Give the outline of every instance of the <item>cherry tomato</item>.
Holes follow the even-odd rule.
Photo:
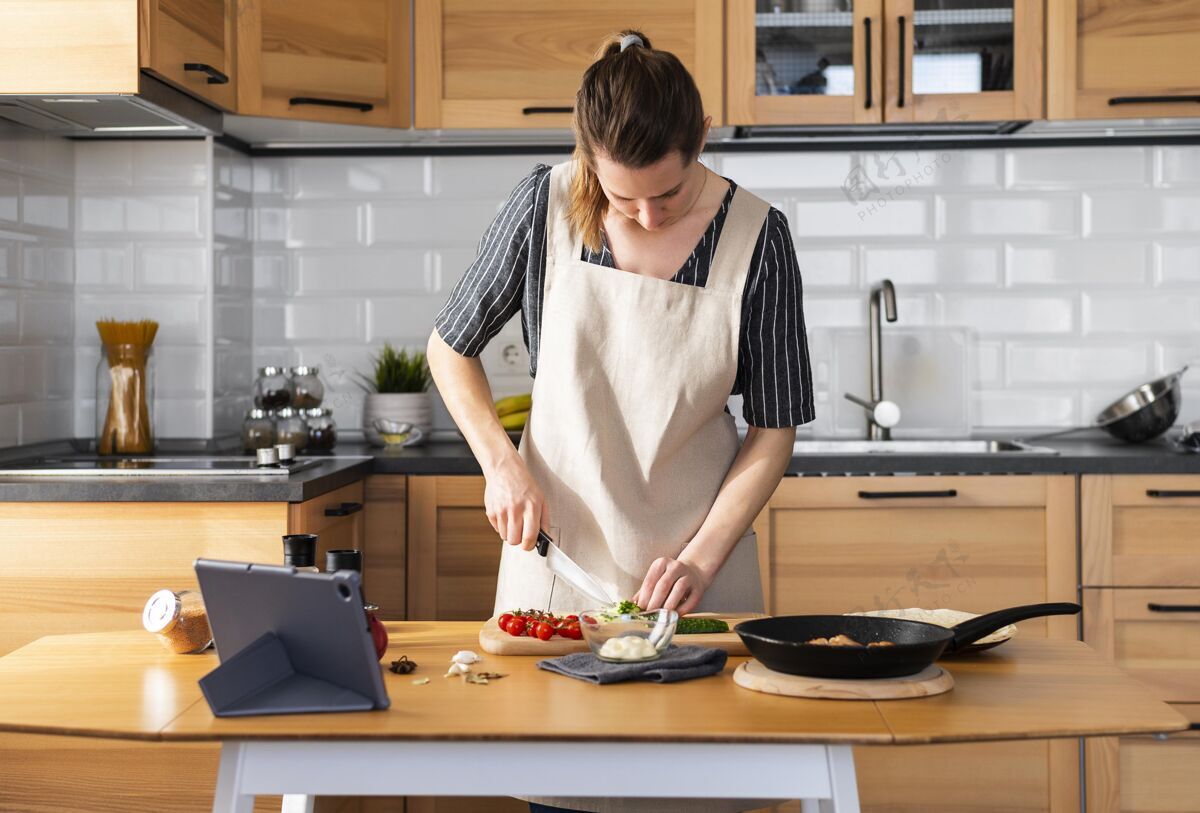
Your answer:
[[[498,619],[498,625],[501,630],[506,630],[509,621],[514,617],[512,613],[506,613],[501,615]]]
[[[543,641],[549,640],[554,634],[554,628],[547,622],[541,621],[536,624],[535,629],[535,633],[537,638]]]
[[[524,634],[526,629],[526,622],[524,618],[519,616],[515,616],[510,619],[506,631],[511,635],[516,636],[520,636]]]
[[[578,622],[580,616],[573,614],[566,616],[566,621],[571,621]]]

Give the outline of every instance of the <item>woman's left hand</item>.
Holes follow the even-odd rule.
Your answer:
[[[681,616],[693,611],[701,600],[712,579],[701,571],[699,567],[683,558],[662,557],[652,563],[640,589],[632,600],[646,610],[663,608],[676,610]]]

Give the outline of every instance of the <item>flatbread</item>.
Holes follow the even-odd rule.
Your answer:
[[[876,610],[846,614],[864,616],[894,618],[924,622],[948,628],[978,616],[979,614],[943,608],[936,609],[907,608],[903,609]],[[1017,634],[1017,626],[1010,624],[974,642],[975,646],[1003,642]]]

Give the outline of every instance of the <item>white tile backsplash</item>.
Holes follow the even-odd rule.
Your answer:
[[[987,196],[939,195],[939,236],[952,238],[987,237],[997,235],[1073,235],[1079,232],[1079,199],[1076,195],[1047,193],[1036,197],[1025,195]]]
[[[1060,148],[1034,148],[1007,151],[1006,182],[1010,188],[1043,190],[1047,189],[1116,186],[1134,186],[1146,184],[1150,178],[1152,149],[1144,147],[1094,147],[1089,149],[1067,150]]]

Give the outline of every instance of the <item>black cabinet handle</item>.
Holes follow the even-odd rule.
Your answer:
[[[1192,731],[1200,731],[1200,723],[1190,723],[1190,724],[1187,730]]]
[[[1143,96],[1131,96],[1113,97],[1108,100],[1108,106],[1139,104],[1180,103],[1200,103],[1200,95],[1147,95]]]
[[[1173,490],[1147,489],[1146,496],[1154,498],[1191,498],[1200,497],[1200,490]]]
[[[1200,613],[1200,605],[1178,605],[1154,603],[1152,602],[1147,604],[1147,609],[1153,612],[1166,613]]]
[[[374,109],[374,105],[370,103],[314,97],[293,97],[289,99],[289,105],[310,105],[325,106],[352,109],[364,112],[368,112]]]
[[[183,67],[185,71],[193,71],[205,73],[208,77],[207,84],[226,84],[230,81],[228,76],[214,67],[205,63],[184,63]]]
[[[906,17],[902,15],[898,17],[899,27],[899,68],[898,72],[899,88],[897,107],[902,109],[905,105],[905,94],[906,72],[907,63],[905,50],[906,30]]]
[[[344,517],[361,511],[364,507],[362,503],[352,502],[343,502],[340,506],[333,508],[326,508],[324,514],[328,517]]]
[[[866,499],[906,499],[929,498],[952,498],[957,496],[957,489],[948,489],[944,490],[908,491],[858,491],[859,498]]]
[[[870,109],[873,104],[872,71],[872,40],[871,36],[872,22],[871,17],[866,17],[863,21],[864,26],[865,44],[865,109]]]
[[[570,106],[530,106],[522,108],[522,115],[557,114],[573,114],[574,108]]]

